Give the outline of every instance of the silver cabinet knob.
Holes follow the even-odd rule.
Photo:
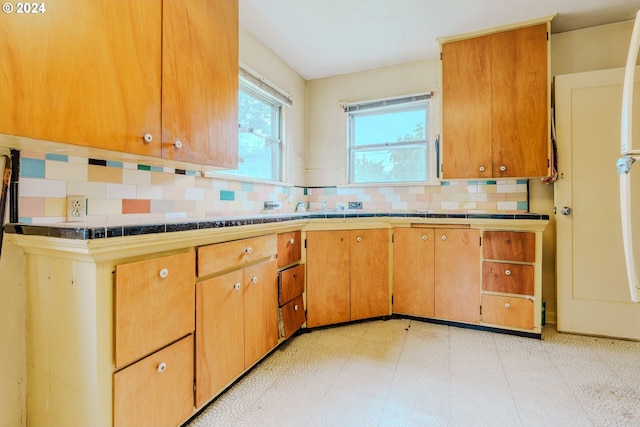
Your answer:
[[[566,206],[561,209],[561,214],[566,216],[571,215],[572,215],[573,211],[574,210],[570,207],[569,207]]]
[[[235,283],[234,285],[234,289],[239,290],[241,287],[240,283]]]
[[[253,250],[251,247],[247,247],[246,249],[246,253],[249,254],[250,254],[254,251]]]
[[[143,136],[143,140],[145,143],[149,143],[152,142],[153,138],[154,137],[150,134],[148,133]]]
[[[508,309],[511,307],[511,304],[507,302],[506,304],[505,302],[505,308]]]
[[[499,170],[502,172],[506,171],[507,167],[506,169],[506,166],[502,165],[503,166],[500,166]]]
[[[252,283],[257,283],[258,281],[258,277],[256,276],[254,276],[251,280]]]
[[[362,241],[362,237],[361,236],[357,236],[356,240],[357,242],[361,242]]]
[[[292,246],[295,242],[295,241],[292,237],[289,241],[289,242]]]
[[[165,362],[162,362],[158,365],[157,369],[158,374],[159,373],[163,373],[166,370],[167,366]]]
[[[423,241],[425,241],[429,238],[428,237],[427,235],[423,235],[422,238]]]
[[[485,167],[484,166],[480,166],[479,170],[480,172],[484,172],[485,171]]]
[[[180,140],[176,140],[174,143],[174,147],[177,149],[181,149],[183,145],[183,144]]]
[[[505,271],[505,275],[509,276],[511,275],[511,271],[508,269],[506,270]]]
[[[159,271],[159,275],[161,278],[165,278],[168,277],[169,273],[168,269],[166,268],[164,268]]]
[[[442,235],[441,238],[442,241],[444,241],[448,238],[447,237],[446,235]]]

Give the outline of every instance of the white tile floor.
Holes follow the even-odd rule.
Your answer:
[[[438,325],[403,319],[361,323],[315,331],[293,338],[216,400],[187,426],[192,427],[227,426],[555,426],[640,426],[640,343],[556,333],[554,327],[546,327],[540,340]]]

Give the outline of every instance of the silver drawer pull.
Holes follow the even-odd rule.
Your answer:
[[[510,276],[511,274],[511,270],[507,269],[505,271],[505,275]]]
[[[163,373],[166,370],[167,366],[165,362],[162,362],[158,365],[157,369],[158,374],[159,373]]]
[[[508,309],[511,307],[511,304],[507,302],[506,304],[505,302],[505,308]]]
[[[159,275],[161,278],[165,278],[168,277],[169,273],[168,269],[166,268],[164,268],[159,271]]]

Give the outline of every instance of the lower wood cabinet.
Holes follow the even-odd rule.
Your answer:
[[[196,285],[196,406],[200,407],[277,345],[278,339],[278,305],[277,260],[271,260],[206,280]]]
[[[113,412],[114,426],[139,426],[174,427],[185,421],[193,413],[194,407],[193,389],[194,373],[194,345],[193,334],[184,338],[115,373],[113,377]]]
[[[312,231],[307,232],[307,327],[314,327],[388,315],[390,314],[389,252],[389,231],[385,229]]]

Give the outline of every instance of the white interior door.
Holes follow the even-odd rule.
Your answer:
[[[619,200],[619,181],[615,164],[620,155],[619,149],[622,88],[624,69],[615,69],[555,76],[556,133],[560,178],[555,185],[557,244],[557,298],[558,302],[557,327],[559,331],[635,339],[640,339],[640,304],[630,302],[622,242]],[[636,255],[640,247],[640,167],[632,171],[633,215]],[[636,84],[634,106],[634,140],[640,139],[640,84]],[[561,213],[564,207],[572,209],[572,213]]]

